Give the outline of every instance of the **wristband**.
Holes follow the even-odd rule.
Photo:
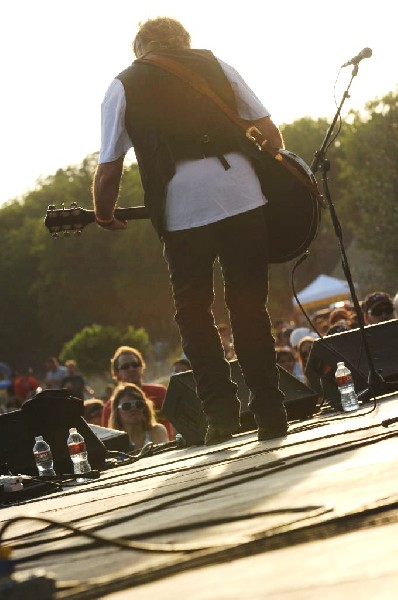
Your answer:
[[[109,219],[102,219],[97,216],[95,216],[95,221],[100,225],[105,227],[110,225],[114,223],[115,219],[114,216]]]

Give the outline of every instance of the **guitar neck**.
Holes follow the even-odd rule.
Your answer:
[[[115,210],[115,217],[119,220],[136,220],[145,219],[149,218],[148,209],[144,206],[135,206],[137,207],[117,208]],[[94,211],[86,211],[93,214],[91,215],[93,223],[95,220],[95,215]]]
[[[72,203],[70,208],[65,208],[63,204],[61,209],[57,209],[54,204],[49,206],[44,221],[45,225],[53,236],[57,238],[60,233],[67,235],[71,233],[81,233],[84,227],[91,223],[95,223],[95,211],[78,207],[76,203]],[[146,219],[150,217],[145,206],[134,206],[136,207],[118,208],[115,211],[116,218],[123,221]]]

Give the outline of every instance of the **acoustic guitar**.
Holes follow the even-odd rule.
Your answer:
[[[261,151],[262,165],[256,169],[263,191],[268,201],[264,207],[269,245],[269,263],[281,263],[291,260],[303,254],[309,247],[317,233],[320,221],[321,203],[315,178],[307,164],[298,156],[288,150],[279,150],[285,164],[287,160],[294,169],[288,170],[275,158]],[[70,208],[49,206],[45,218],[45,225],[53,237],[66,236],[73,234],[80,234],[87,225],[95,222],[95,211],[79,207],[76,203],[72,203]],[[145,205],[126,208],[116,208],[115,213],[116,218],[129,221],[149,218]],[[295,177],[295,171],[300,175]]]

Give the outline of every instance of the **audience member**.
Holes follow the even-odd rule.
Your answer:
[[[140,387],[130,383],[120,383],[116,388],[111,399],[111,410],[109,422],[109,426],[114,429],[122,430],[128,433],[132,447],[136,450],[138,450],[148,443],[161,444],[167,442],[169,438],[165,427],[161,424],[156,422],[155,413],[153,404]]]
[[[325,335],[329,328],[330,327],[329,322],[330,309],[321,309],[313,314],[311,318],[311,322],[313,323],[314,327],[321,335]]]
[[[87,423],[101,426],[102,415],[103,409],[103,402],[99,399],[91,398],[84,401],[84,418]]]
[[[17,375],[14,380],[14,391],[16,396],[23,402],[31,397],[36,391],[40,386],[39,381],[33,376],[33,372],[31,368],[27,368],[29,369],[24,370],[21,375]]]
[[[342,321],[343,322],[338,322],[334,325],[329,328],[327,332],[327,335],[331,335],[348,331],[352,328],[348,326],[346,322]]]
[[[332,310],[329,316],[329,326],[332,326],[339,323],[340,324],[347,324],[349,327],[351,324],[351,315],[346,308],[337,308],[333,310]]]
[[[91,387],[87,385],[84,379],[81,374],[77,370],[77,364],[75,360],[70,359],[65,362],[65,366],[67,370],[67,375],[63,379],[61,383],[61,387],[66,388],[70,390],[72,396],[84,400],[85,394],[86,393],[91,396],[94,396],[94,391]]]
[[[394,317],[394,308],[393,301],[390,295],[384,292],[376,291],[366,296],[363,305],[364,320],[367,325],[375,324],[393,319]]]
[[[329,326],[326,333],[328,335],[339,333],[350,330],[352,327],[352,315],[347,309],[343,308],[337,308],[332,310],[329,316]]]
[[[293,330],[293,328],[289,327],[285,327],[276,332],[275,337],[275,345],[278,347],[290,346],[290,337]]]
[[[290,346],[297,352],[298,345],[301,339],[305,337],[313,337],[311,338],[316,339],[319,337],[317,333],[307,327],[300,327],[294,329],[291,333],[289,340]]]
[[[47,372],[45,376],[45,380],[44,385],[46,389],[58,389],[62,388],[62,380],[66,377],[68,373],[66,367],[60,365],[56,357],[49,357],[46,362]]]
[[[172,424],[167,420],[163,418],[161,413],[167,389],[164,385],[152,383],[143,383],[143,377],[146,366],[142,355],[139,350],[128,346],[121,346],[116,351],[114,355],[111,359],[111,374],[116,383],[130,383],[134,384],[143,390],[144,394],[153,402],[156,412],[157,421],[165,425],[170,439],[174,439],[174,432]],[[102,425],[106,427],[109,419],[111,406],[111,400],[105,403],[102,419]]]
[[[191,366],[190,361],[186,358],[183,357],[178,359],[173,362],[172,366],[171,375],[176,374],[184,372],[191,370]]]
[[[302,381],[305,381],[305,375],[298,357],[298,347],[301,340],[305,337],[311,337],[312,339],[316,339],[319,337],[318,334],[306,327],[300,327],[293,330],[290,336],[290,344],[296,354],[296,360],[294,372],[295,376]]]
[[[304,336],[299,342],[297,348],[298,361],[299,361],[301,367],[301,371],[302,371],[305,378],[305,370],[314,340],[314,337],[310,336]]]
[[[291,328],[292,324],[292,322],[288,320],[284,319],[277,319],[272,322],[273,333],[275,337],[278,333],[278,332],[283,330],[284,329]]]
[[[292,374],[294,374],[295,367],[296,361],[295,354],[293,350],[290,346],[285,346],[281,347],[275,347],[276,355],[276,361],[278,365],[282,367],[287,371]]]

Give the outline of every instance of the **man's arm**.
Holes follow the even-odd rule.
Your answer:
[[[127,228],[127,223],[120,221],[114,217],[114,210],[118,197],[123,168],[124,154],[115,161],[102,163],[98,165],[94,176],[93,187],[93,198],[95,214],[99,225],[110,230],[118,230]]]
[[[270,145],[277,149],[284,148],[284,142],[280,131],[270,118],[270,114],[241,76],[236,70],[226,63],[219,59],[217,59],[231,85],[235,98],[239,116],[247,122],[247,126],[255,126],[264,136],[268,141]]]
[[[253,121],[252,124],[257,127],[267,140],[272,147],[280,149],[285,147],[282,135],[279,129],[273,122],[269,116],[262,118],[258,120]]]

